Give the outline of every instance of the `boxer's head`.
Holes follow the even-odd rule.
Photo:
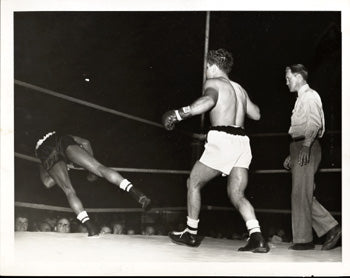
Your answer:
[[[217,50],[211,50],[208,52],[207,61],[207,77],[210,78],[215,72],[218,69],[226,73],[227,75],[231,71],[233,64],[233,58],[231,53],[224,49],[219,49]]]

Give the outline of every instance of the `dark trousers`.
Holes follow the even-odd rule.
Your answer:
[[[291,207],[292,207],[292,223],[293,243],[305,243],[313,241],[312,232],[313,227],[318,237],[320,237],[327,233],[332,228],[338,224],[338,223],[328,211],[318,202],[314,196],[315,183],[314,182],[314,177],[321,160],[321,147],[317,139],[313,144],[310,151],[310,161],[307,165],[301,166],[298,163],[299,153],[302,147],[302,141],[298,142],[291,142],[290,147],[292,182]]]

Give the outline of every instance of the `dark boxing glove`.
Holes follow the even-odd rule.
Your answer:
[[[175,123],[179,121],[176,116],[176,114],[175,110],[171,110],[164,113],[162,117],[162,123],[166,130],[173,130],[175,126]]]
[[[186,107],[184,107],[178,110],[170,110],[163,114],[162,119],[163,126],[168,130],[173,130],[175,126],[175,122],[176,123],[190,116],[189,111],[190,113],[190,107],[188,106]]]

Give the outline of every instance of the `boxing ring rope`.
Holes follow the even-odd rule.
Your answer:
[[[148,173],[167,174],[189,174],[190,172],[191,171],[185,170],[178,170],[158,169],[152,169],[132,168],[128,168],[114,167],[110,167],[110,168],[120,172],[129,172],[144,173]],[[15,156],[26,160],[38,163],[40,163],[40,160],[34,157],[18,153],[15,152]],[[86,169],[80,168],[79,168],[68,165],[68,168],[76,170],[84,170]]]
[[[148,124],[153,126],[158,127],[163,129],[164,128],[162,124],[139,117],[135,116],[109,108],[76,98],[51,90],[44,88],[25,82],[15,79],[14,82],[17,85],[30,89],[49,95],[57,97],[65,100],[85,106],[109,113],[126,118],[136,121]],[[185,135],[195,138],[200,135],[193,133],[179,129],[174,130]]]
[[[75,103],[102,111],[157,127],[163,128],[162,124],[125,113],[109,108],[98,105],[72,97],[22,81],[16,80],[13,82],[17,85],[66,100]],[[120,172],[129,172],[155,174],[175,174],[186,175],[190,174],[190,170],[151,169],[140,168],[110,167],[113,169]],[[51,210],[65,212],[73,212],[70,208],[61,207],[41,204],[36,204],[21,202],[15,202],[15,207],[22,207],[45,210]],[[87,212],[143,212],[143,210],[139,208],[87,208]],[[188,207],[165,207],[163,208],[152,208],[149,212],[163,213],[161,212],[170,213],[176,211],[186,211]],[[251,171],[255,174],[286,174],[291,173],[284,169],[266,169],[264,170],[257,170]],[[290,214],[291,210],[275,209],[255,209],[256,212],[263,213],[271,213]],[[234,207],[227,207],[211,206],[202,206],[201,210],[214,211],[212,210],[227,211],[235,211]],[[264,137],[287,136],[289,135],[286,133],[257,133],[249,135],[252,137]],[[40,160],[31,156],[15,152],[15,157],[37,163],[40,163]],[[322,173],[337,173],[341,172],[341,168],[325,168],[318,171]],[[198,140],[202,135],[200,134],[187,132],[182,130],[177,129],[175,130],[189,136]],[[68,168],[76,170],[83,170],[85,169],[68,165]],[[327,131],[326,134],[340,134],[340,131]],[[330,212],[334,215],[341,215],[341,212]],[[209,16],[207,13],[207,23],[209,20]]]
[[[45,210],[49,210],[63,212],[73,212],[71,208],[56,206],[41,204],[36,204],[24,202],[15,202],[15,207],[20,207],[36,209]],[[86,208],[86,211],[90,213],[111,213],[116,212],[114,213],[127,212],[143,212],[142,208]],[[171,213],[175,211],[187,211],[187,207],[164,207],[160,208],[153,208],[148,211],[148,213]],[[233,207],[229,207],[213,206],[208,205],[204,206],[201,206],[201,210],[208,211],[236,211]],[[271,213],[286,214],[290,214],[291,212],[290,210],[282,209],[262,209],[256,208],[254,212],[263,213]],[[334,211],[329,212],[333,215],[341,215],[341,213]]]
[[[130,168],[110,167],[113,169],[120,172],[128,172],[149,173],[171,174],[190,174],[190,170],[180,170],[158,169],[154,169]],[[253,173],[260,174],[270,174],[285,173],[289,173],[289,171],[282,169],[271,169],[269,170],[254,170]],[[15,156],[19,158],[38,163],[40,163],[40,160],[34,157],[22,154],[15,152]],[[323,169],[319,169],[319,172],[327,173],[334,172],[341,172],[341,168],[325,168]],[[79,168],[67,166],[71,169],[78,170],[84,170],[83,168]]]
[[[44,88],[22,81],[14,79],[14,83],[19,86],[20,86],[40,92],[46,94],[70,101],[75,103],[102,111],[133,120],[158,127],[164,129],[163,125],[157,122],[152,121],[139,117],[122,112],[86,101],[82,100],[51,90]],[[275,133],[255,133],[248,135],[251,137],[265,137],[284,136],[288,136],[288,133],[280,132]],[[194,138],[197,139],[201,136],[201,134],[188,132],[188,131],[181,130],[177,128],[174,130]],[[340,134],[340,131],[326,131],[325,134]]]
[[[154,126],[164,128],[162,127],[164,126],[159,123],[148,120],[135,116],[115,110],[98,105],[82,100],[72,97],[47,89],[25,82],[17,80],[14,80],[14,84],[24,87],[43,93],[60,98],[79,104],[86,106],[109,113],[127,118],[137,121],[149,124]]]

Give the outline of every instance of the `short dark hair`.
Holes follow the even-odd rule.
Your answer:
[[[308,78],[308,71],[304,65],[300,64],[294,64],[289,66],[288,67],[287,65],[286,70],[290,70],[293,74],[300,74],[306,82]]]
[[[208,52],[207,61],[210,65],[216,64],[214,65],[216,65],[227,74],[231,71],[233,64],[233,57],[231,53],[224,49],[221,48],[217,50],[211,50]]]

